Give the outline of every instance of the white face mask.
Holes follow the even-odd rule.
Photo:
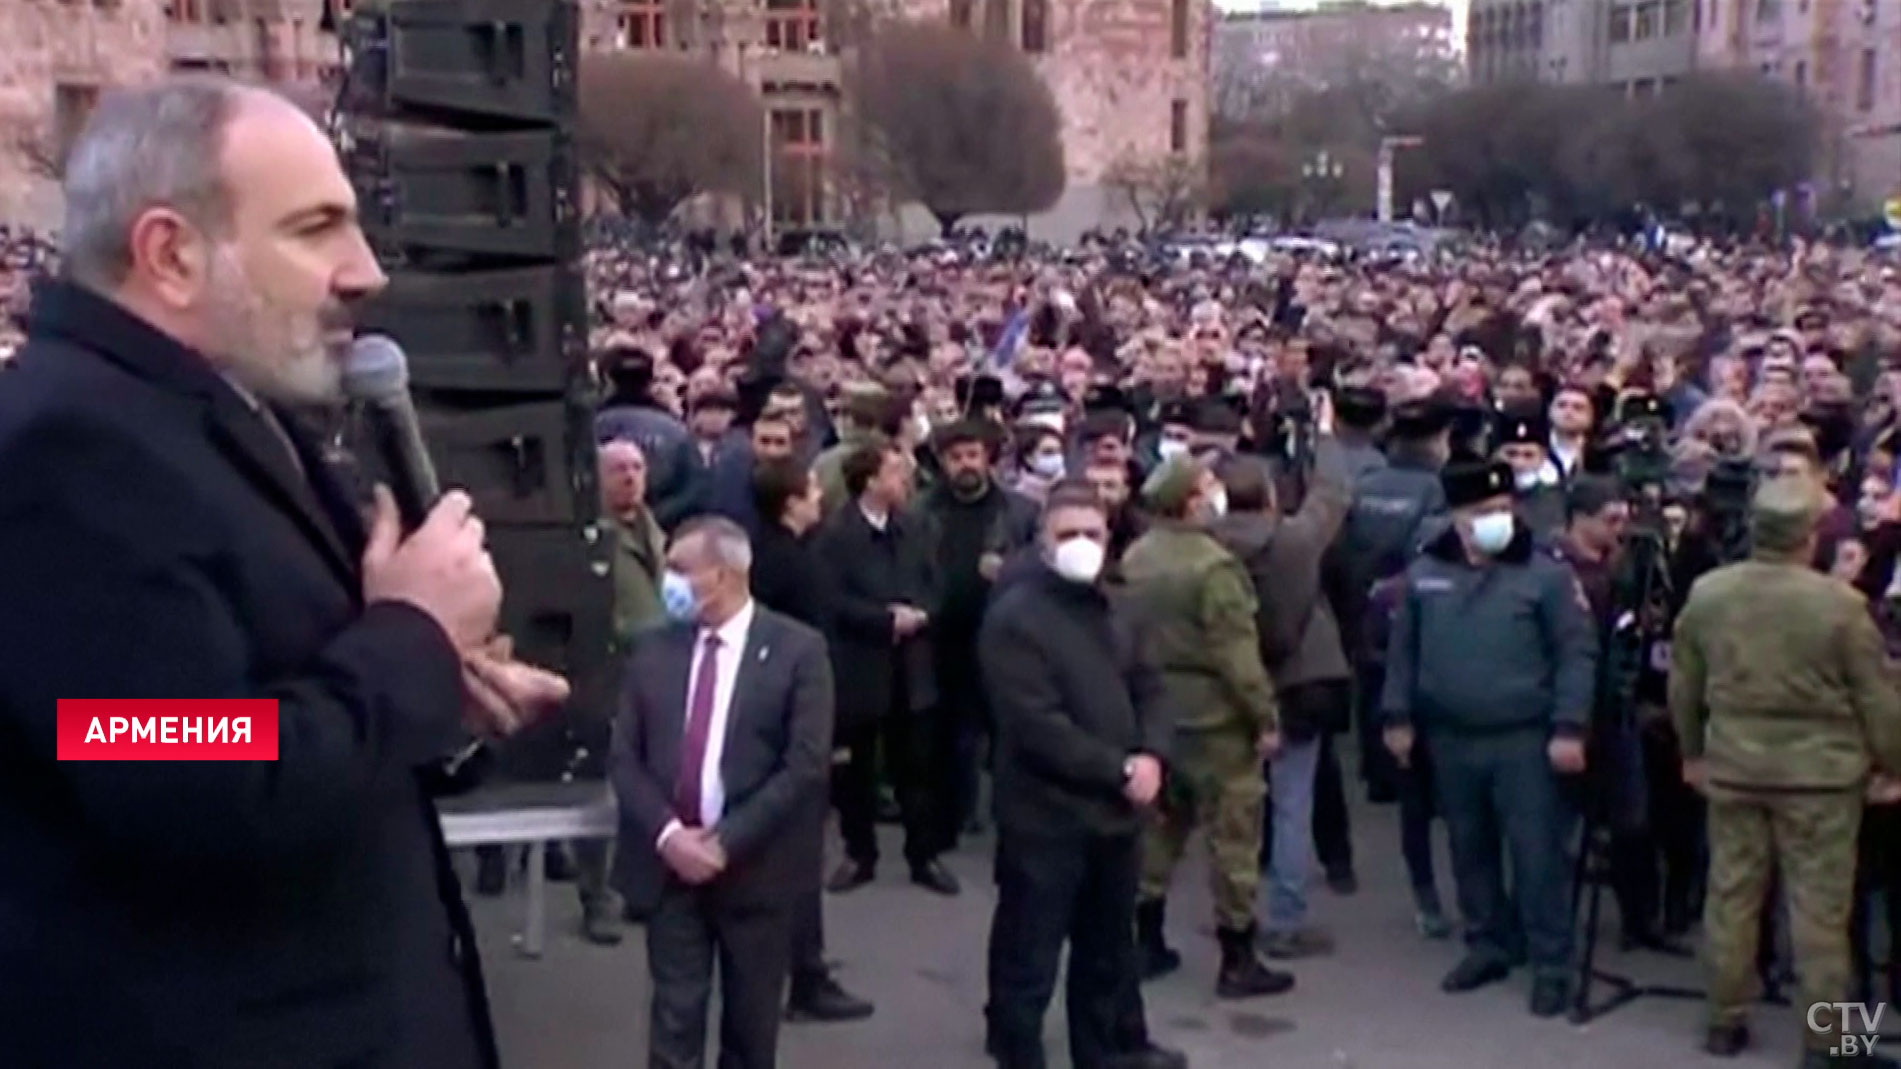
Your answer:
[[[1104,565],[1105,551],[1101,544],[1087,537],[1076,536],[1059,543],[1052,555],[1051,565],[1058,575],[1069,581],[1082,584],[1091,584],[1097,580]]]
[[[1178,440],[1164,439],[1159,442],[1157,447],[1159,459],[1165,461],[1186,455],[1188,451],[1188,444]]]
[[[1519,471],[1514,474],[1515,485],[1520,492],[1531,492],[1540,486],[1542,482],[1539,471]]]
[[[1064,457],[1060,453],[1037,454],[1030,459],[1030,470],[1041,477],[1049,479],[1057,479],[1063,476],[1065,469]]]
[[[1509,546],[1515,533],[1515,524],[1513,514],[1509,512],[1493,512],[1476,517],[1470,524],[1471,539],[1474,546],[1487,555],[1496,555]]]

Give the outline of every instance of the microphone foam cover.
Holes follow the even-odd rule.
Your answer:
[[[358,338],[353,342],[344,366],[342,384],[345,395],[353,401],[380,401],[405,394],[408,389],[407,361],[403,350],[389,337],[379,334],[370,334]]]

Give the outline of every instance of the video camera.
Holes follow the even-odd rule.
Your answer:
[[[1627,499],[1636,502],[1648,500],[1660,502],[1671,475],[1673,463],[1669,442],[1670,414],[1668,404],[1651,394],[1629,394],[1619,404],[1610,433],[1599,449],[1610,458],[1608,469],[1623,489]]]

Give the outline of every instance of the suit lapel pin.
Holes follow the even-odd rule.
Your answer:
[[[758,651],[757,660],[762,663],[766,661],[769,653],[769,648],[763,647]]]

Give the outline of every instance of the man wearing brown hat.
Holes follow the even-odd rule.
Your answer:
[[[1562,1014],[1568,1002],[1571,959],[1570,868],[1565,842],[1571,826],[1557,776],[1584,770],[1584,732],[1594,696],[1596,640],[1568,566],[1533,548],[1533,539],[1513,513],[1512,469],[1473,458],[1448,463],[1441,480],[1454,523],[1407,570],[1390,638],[1383,704],[1387,745],[1402,766],[1411,758],[1415,732],[1424,734],[1433,761],[1439,807],[1447,825],[1460,910],[1467,924],[1467,955],[1442,981],[1442,990],[1457,994],[1500,980],[1520,961],[1528,958],[1533,974],[1530,1010],[1541,1018]],[[1506,895],[1501,840],[1509,856],[1514,894]]]
[[[1256,624],[1257,598],[1244,566],[1209,533],[1209,525],[1226,512],[1223,484],[1206,466],[1187,456],[1164,460],[1142,487],[1154,524],[1124,555],[1123,573],[1131,604],[1150,630],[1152,652],[1177,721],[1163,813],[1149,820],[1145,836],[1136,921],[1144,975],[1154,977],[1179,966],[1179,958],[1163,940],[1164,901],[1189,834],[1198,826],[1207,829],[1220,951],[1217,996],[1230,999],[1276,994],[1292,988],[1293,977],[1266,967],[1254,947],[1265,785],[1259,763],[1279,749],[1279,710],[1275,692],[1260,658]]]
[[[1684,752],[1684,778],[1708,797],[1709,877],[1704,922],[1711,979],[1708,1052],[1731,1057],[1749,1045],[1746,1011],[1753,1000],[1759,918],[1773,871],[1781,874],[1800,989],[1795,1005],[1806,1026],[1803,1068],[1894,1065],[1867,1055],[1841,1033],[1842,1015],[1831,1004],[1846,996],[1850,972],[1848,924],[1855,890],[1856,837],[1871,776],[1901,770],[1901,706],[1886,668],[1881,638],[1861,596],[1847,585],[1810,568],[1824,498],[1813,481],[1797,474],[1767,479],[1751,502],[1751,559],[1712,571],[1697,582],[1675,626],[1668,700]]]

